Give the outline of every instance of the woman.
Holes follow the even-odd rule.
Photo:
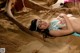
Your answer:
[[[71,15],[67,14],[69,15],[64,14],[60,14],[57,18],[53,18],[48,22],[45,21],[40,19],[36,19],[32,20],[30,28],[31,31],[35,31],[44,32],[48,30],[48,33],[52,36],[62,36],[66,35],[71,34],[78,36],[80,36],[79,32],[80,34],[80,24],[79,26],[80,22],[80,19],[76,18]]]

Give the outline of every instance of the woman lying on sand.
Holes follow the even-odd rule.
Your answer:
[[[32,20],[31,24],[29,29],[32,31],[36,31],[46,33],[51,35],[52,36],[63,36],[71,34],[76,36],[80,36],[80,19],[78,18],[72,17],[74,16],[70,14],[66,14],[68,15],[61,13],[63,14],[60,14],[57,18],[53,18],[49,21],[47,21],[40,19],[36,19]]]

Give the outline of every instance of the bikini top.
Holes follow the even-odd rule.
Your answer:
[[[66,24],[62,24],[60,20],[56,18],[50,22],[49,31],[52,30],[58,30],[62,27],[66,26]]]

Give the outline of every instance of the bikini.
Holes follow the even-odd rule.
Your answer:
[[[53,30],[61,30],[61,27],[66,26],[66,24],[62,24],[61,25],[60,20],[58,20],[57,18],[53,20],[50,22],[50,25],[48,29],[50,30],[48,31]],[[73,33],[72,34],[72,35],[77,36],[79,36],[80,38],[80,34],[75,32]]]

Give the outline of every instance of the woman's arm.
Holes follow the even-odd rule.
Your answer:
[[[67,29],[66,27],[66,29],[58,30],[51,30],[49,33],[53,36],[61,36],[71,34],[73,32],[73,28],[71,23],[69,19],[66,15],[62,16],[62,17],[66,22]]]

